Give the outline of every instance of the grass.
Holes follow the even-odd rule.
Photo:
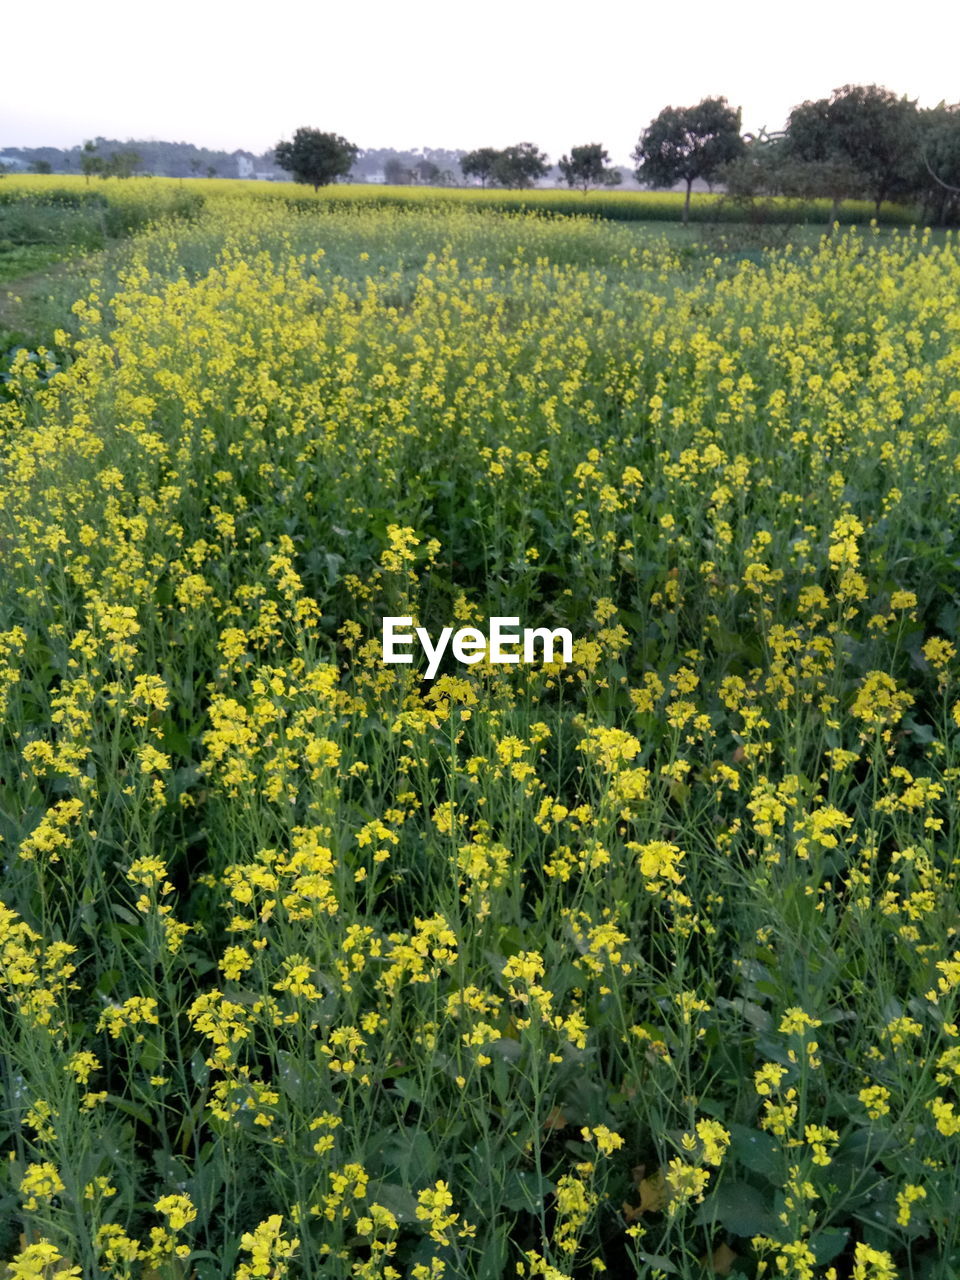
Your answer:
[[[6,1064],[3,1199],[11,1280],[52,1274],[206,1280],[253,1277],[576,1278],[592,1274],[780,1276],[949,1277],[960,1264],[957,809],[960,754],[955,510],[960,502],[955,238],[873,230],[743,255],[677,245],[635,225],[452,205],[298,207],[236,185],[197,214],[135,233],[58,317],[45,350],[15,355],[0,412],[0,833],[5,860],[0,929],[0,1043]],[[445,664],[437,681],[381,660],[382,617],[413,616],[432,633],[504,615],[573,632],[569,664]]]
[[[19,245],[0,252],[0,285],[15,281],[43,270],[61,261],[71,253],[70,248],[50,245]]]

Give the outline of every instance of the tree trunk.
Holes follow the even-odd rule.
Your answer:
[[[692,179],[687,179],[685,202],[682,221],[684,226],[688,224],[691,198]]]
[[[834,225],[838,220],[842,197],[834,196],[832,199],[829,217],[829,224],[830,234],[833,234]]]

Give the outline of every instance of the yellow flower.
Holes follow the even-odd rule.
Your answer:
[[[65,1190],[65,1186],[55,1165],[48,1161],[28,1165],[20,1182],[19,1187],[25,1210],[36,1211],[39,1207],[39,1200],[50,1198]]]
[[[55,1273],[59,1280],[72,1280],[81,1276],[81,1268],[77,1265],[65,1265],[66,1261],[54,1245],[45,1239],[26,1246],[7,1264],[7,1280],[43,1280]]]
[[[182,1229],[197,1218],[197,1211],[188,1195],[182,1194],[175,1194],[163,1197],[155,1203],[155,1209],[167,1218],[170,1229],[175,1232]]]

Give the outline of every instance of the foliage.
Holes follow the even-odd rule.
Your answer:
[[[493,165],[492,178],[498,185],[508,188],[526,188],[531,186],[548,171],[547,156],[533,144],[528,142],[523,142],[506,148],[498,153]]]
[[[884,200],[911,195],[918,187],[918,136],[916,104],[879,86],[848,85],[834,91],[830,98],[802,104],[792,110],[786,128],[786,154],[812,166],[811,173],[821,171],[820,186],[832,184],[834,196],[868,194],[874,201],[876,210]]]
[[[432,161],[425,159],[421,159],[415,167],[415,175],[419,181],[428,184],[435,182],[440,178],[441,172],[440,168]]]
[[[84,145],[80,160],[81,171],[87,180],[93,175],[97,175],[105,179],[111,177],[130,178],[143,167],[143,160],[139,151],[131,148],[118,148],[107,154],[101,154],[97,143],[88,140]],[[50,172],[50,166],[37,172]]]
[[[441,184],[446,180],[444,175],[436,164],[426,159],[420,159],[411,166],[407,167],[397,157],[391,157],[386,162],[384,168],[384,176],[386,183],[394,185],[407,185],[411,183],[420,183],[428,185]]]
[[[386,173],[387,166],[392,161],[398,163],[403,169],[416,170],[424,161],[436,167],[442,179],[444,174],[451,174],[457,168],[464,154],[462,151],[427,147],[410,150],[398,150],[390,148],[371,148],[361,149],[351,172],[356,178],[369,180],[380,172]]]
[[[848,162],[836,156],[819,159],[798,156],[784,135],[771,137],[763,135],[747,139],[743,154],[721,171],[728,198],[739,202],[745,210],[763,208],[775,217],[779,207],[788,202],[796,206],[800,201],[822,200],[828,212],[827,224],[830,228],[839,219],[842,199],[864,195],[865,189],[864,177]]]
[[[309,213],[331,208],[483,209],[502,212],[534,210],[549,216],[591,217],[626,222],[681,223],[685,199],[681,193],[595,190],[585,196],[563,189],[536,188],[520,191],[497,189],[428,187],[414,184],[395,189],[372,183],[338,184],[308,192],[289,183],[221,180],[215,190],[204,180],[171,183],[134,179],[123,187],[110,183],[89,192],[78,176],[47,178],[17,174],[6,180],[0,193],[0,203],[19,200],[25,193],[44,202],[73,204],[82,199],[101,200],[108,209],[122,210],[124,217],[132,217],[136,208],[174,203],[179,199],[229,208],[238,196],[271,205],[278,204]],[[815,224],[826,222],[831,206],[830,199],[774,198],[769,217],[784,224]],[[688,210],[690,223],[738,222],[744,213],[716,194],[705,194]],[[921,210],[912,205],[882,205],[878,224],[908,226],[918,223]],[[846,224],[866,224],[873,218],[873,206],[865,201],[847,201],[839,215]]]
[[[384,166],[384,176],[387,183],[394,185],[405,185],[413,180],[413,170],[406,167],[396,158],[390,158]]]
[[[340,135],[306,127],[296,129],[293,141],[280,141],[274,150],[277,165],[293,174],[295,181],[311,185],[315,190],[348,175],[359,149]]]
[[[463,176],[480,178],[482,188],[489,183],[508,188],[527,188],[546,173],[548,168],[546,156],[531,143],[525,142],[500,150],[487,147],[468,153],[462,157],[460,163]]]
[[[946,225],[960,221],[960,104],[949,106],[941,104],[936,108],[920,112],[921,137],[919,143],[925,217],[934,222]]]
[[[684,221],[688,220],[692,185],[698,179],[710,182],[743,151],[743,142],[740,135],[740,113],[729,107],[724,97],[703,99],[697,106],[685,108],[666,107],[645,129],[633,153],[637,166],[636,175],[639,181],[649,186],[670,187],[680,182],[686,185]]]
[[[484,147],[464,154],[460,161],[460,167],[465,178],[479,178],[482,187],[486,187],[487,183],[493,179],[496,162],[500,154],[497,149],[490,147]]]
[[[57,1274],[125,1280],[545,1276],[703,1274],[882,1277],[953,1274],[960,1246],[957,893],[960,886],[960,602],[956,582],[960,396],[955,385],[960,262],[954,237],[852,235],[749,262],[690,262],[612,222],[497,213],[467,200],[406,207],[307,199],[324,217],[236,185],[194,222],[163,223],[137,237],[116,276],[91,280],[45,348],[16,354],[0,414],[0,825],[5,859],[0,928],[0,1047],[5,1065],[2,1195],[14,1279]],[[379,661],[380,618],[413,615],[431,630],[503,615],[572,628],[577,641],[569,665],[449,667],[436,682]]]
[[[80,169],[88,183],[91,176],[102,174],[105,166],[105,159],[97,153],[96,143],[88,139],[84,144],[80,160]]]
[[[112,153],[106,160],[101,176],[106,177],[114,176],[120,178],[127,179],[133,177],[142,167],[142,158],[139,152],[134,149],[120,149]]]
[[[609,168],[609,155],[599,142],[571,148],[570,156],[565,155],[557,162],[562,176],[570,187],[579,187],[585,196],[591,186],[618,185],[622,179],[619,169]]]
[[[184,177],[208,174],[211,168],[221,175],[238,176],[238,161],[244,159],[255,163],[257,170],[282,176],[282,171],[274,165],[272,151],[257,156],[248,151],[225,151],[195,146],[189,143],[154,139],[132,139],[125,141],[100,136],[89,142],[89,148],[104,157],[121,150],[136,150],[142,158],[141,171],[157,176]],[[45,147],[9,147],[5,149],[11,156],[18,157],[30,170],[34,164],[49,165],[52,172],[58,174],[81,173],[84,150],[81,146],[63,148]]]

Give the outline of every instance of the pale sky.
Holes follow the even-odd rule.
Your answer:
[[[75,145],[90,137],[167,139],[220,149],[263,151],[304,124],[342,134],[362,148],[473,147],[532,140],[554,160],[573,145],[599,140],[617,163],[626,163],[642,129],[664,105],[684,106],[718,93],[743,110],[743,129],[781,128],[791,107],[847,83],[879,83],[928,105],[960,101],[960,2],[933,0],[913,6],[814,0],[775,5],[766,0],[639,0],[491,0],[467,5],[450,0],[357,0],[350,2],[169,0],[150,6],[131,0],[45,0],[29,37],[29,51],[7,49],[0,72],[0,146]]]

